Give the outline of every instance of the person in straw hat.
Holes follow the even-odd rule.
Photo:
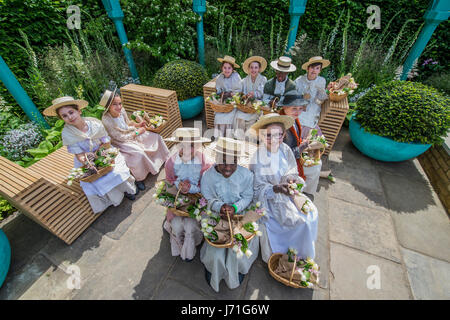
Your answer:
[[[92,154],[100,147],[110,142],[110,139],[101,121],[95,118],[89,117],[81,117],[82,109],[88,105],[88,102],[84,100],[76,100],[72,97],[66,96],[52,100],[52,105],[44,110],[44,115],[58,117],[66,122],[62,131],[62,139],[63,145],[67,146],[67,152],[74,154],[74,167],[89,167],[88,157],[92,157]],[[118,206],[122,201],[125,195],[129,199],[134,200],[134,194],[136,193],[135,180],[131,174],[122,155],[119,153],[115,159],[115,164],[112,171],[90,183],[86,182],[80,181],[80,185],[86,195],[94,213],[98,213],[103,211],[111,205]]]
[[[262,143],[251,159],[250,168],[254,174],[254,184],[255,200],[259,201],[266,210],[267,214],[262,220],[260,227],[261,232],[260,243],[263,262],[267,262],[272,253],[286,253],[289,247],[297,250],[300,257],[315,257],[314,242],[317,236],[317,224],[318,216],[316,206],[303,195],[293,195],[294,191],[291,187],[294,183],[298,186],[306,184],[298,174],[297,163],[290,147],[283,142],[286,132],[294,123],[293,118],[286,115],[273,114],[263,115],[252,127],[261,139]],[[302,210],[303,206],[297,202],[303,199],[303,204],[308,203],[310,209],[306,215]]]
[[[111,91],[106,89],[99,103],[105,110],[102,117],[102,121],[106,130],[111,138],[111,144],[119,149],[125,158],[128,167],[136,180],[136,184],[139,190],[144,190],[145,186],[144,181],[149,173],[154,175],[158,173],[160,169],[169,156],[169,151],[161,136],[145,129],[145,122],[138,123],[130,121],[124,108],[123,108],[120,95],[117,89]]]
[[[263,57],[257,56],[252,56],[245,60],[243,64],[243,69],[247,76],[242,81],[242,91],[249,99],[262,100],[263,96],[264,86],[267,81],[267,78],[261,74],[267,68],[267,62]],[[235,117],[235,137],[238,139],[242,139],[246,131],[255,123],[259,116],[259,115],[255,113],[253,114],[247,113],[237,110]]]
[[[220,214],[220,218],[227,219],[227,214],[233,215],[240,214],[249,206],[253,199],[253,175],[251,171],[244,167],[238,165],[238,158],[244,155],[243,142],[229,138],[220,137],[214,149],[216,164],[206,171],[203,176],[201,182],[201,192],[208,202],[208,207],[216,217]],[[200,258],[205,267],[205,276],[207,281],[216,292],[219,292],[219,284],[223,278],[230,289],[237,288],[243,280],[257,256],[259,249],[259,240],[253,239],[248,242],[247,258],[238,258],[235,252],[230,248],[217,248],[212,246],[205,242],[201,249]]]
[[[220,58],[216,59],[221,63],[221,74],[217,77],[216,82],[216,92],[220,94],[224,93],[224,99],[232,96],[237,93],[242,92],[242,87],[241,78],[235,69],[241,67],[236,63],[234,58],[226,55],[225,54],[224,58]],[[236,112],[236,108],[234,110],[228,113],[215,113],[214,123],[215,127],[215,136],[225,136],[227,130],[233,130],[233,124]]]
[[[183,194],[195,194],[200,192],[200,183],[203,173],[213,165],[213,161],[208,158],[202,151],[202,144],[210,142],[210,139],[201,137],[200,132],[198,128],[177,128],[172,137],[164,140],[177,143],[177,145],[172,156],[166,161],[165,168],[166,179],[171,185],[175,185],[178,190]],[[174,215],[168,208],[164,228],[170,235],[172,256],[180,256],[183,261],[191,262],[196,253],[196,246],[200,244],[203,238],[203,234],[200,230],[198,221],[188,217],[182,217]]]
[[[319,75],[323,68],[330,66],[330,61],[318,56],[316,57],[312,57],[302,65],[302,69],[306,71],[307,73],[298,77],[295,81],[298,94],[303,95],[305,99],[309,101],[305,112],[302,112],[299,118],[300,122],[304,127],[315,128],[319,120],[321,111],[321,105],[327,98],[325,90],[327,80]]]
[[[283,56],[272,62],[271,61],[270,65],[276,72],[276,76],[268,81],[264,86],[264,90],[263,101],[271,105],[275,98],[279,99],[286,94],[291,91],[295,91],[296,89],[294,82],[288,78],[288,73],[294,72],[296,70],[296,66],[292,64],[291,58]]]
[[[296,93],[286,95],[280,102],[282,109],[280,112],[281,115],[287,115],[293,118],[294,120],[293,126],[288,129],[285,136],[284,141],[292,150],[296,159],[299,175],[305,180],[306,185],[303,191],[313,202],[314,200],[314,195],[318,185],[320,172],[322,166],[320,160],[318,165],[310,166],[304,166],[301,161],[302,152],[309,150],[310,144],[309,137],[311,129],[307,127],[302,127],[298,118],[300,114],[306,110],[306,106],[310,102],[299,95]],[[323,134],[317,125],[316,128],[319,136]],[[316,148],[313,143],[310,147]]]

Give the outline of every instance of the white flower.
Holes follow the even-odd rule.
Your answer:
[[[232,248],[235,253],[237,253],[239,249],[238,245],[234,245],[233,248]]]
[[[200,211],[199,209],[195,209],[194,214],[195,215],[199,215]]]
[[[318,265],[315,263],[314,263],[312,268],[314,268],[312,269],[318,271],[319,269]]]
[[[199,215],[197,215],[196,218],[197,221],[200,221],[201,220],[201,216]]]
[[[292,196],[293,195],[295,194],[294,190],[290,190],[289,192]]]
[[[209,236],[209,233],[205,232],[203,232],[204,236],[207,237]]]
[[[253,227],[255,231],[258,231],[259,227],[259,226],[256,222],[252,222]]]
[[[245,255],[248,257],[246,258],[250,258],[252,255],[252,254],[251,250],[247,249],[245,252]]]
[[[212,215],[212,211],[208,209],[206,212],[208,216],[211,216]]]
[[[203,219],[201,224],[202,228],[207,228],[208,226],[207,222],[204,222]]]
[[[73,181],[71,180],[70,179],[67,183],[68,186],[71,186]]]
[[[308,284],[308,288],[313,288],[313,284],[309,282]]]
[[[207,232],[210,233],[214,230],[213,229],[211,226],[208,226],[206,229]]]
[[[301,276],[301,281],[307,281],[307,279],[305,275],[303,273]]]
[[[258,208],[261,206],[261,202],[257,202],[255,205],[257,209]]]
[[[157,195],[156,193],[152,195],[153,198],[157,198],[158,194]]]
[[[256,235],[260,237],[262,236],[262,232],[258,230],[257,232],[256,230]]]
[[[242,258],[244,254],[243,254],[242,250],[238,250],[236,254],[238,259]]]

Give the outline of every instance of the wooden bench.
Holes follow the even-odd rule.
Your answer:
[[[74,181],[71,186],[67,186],[67,177],[74,164],[74,155],[69,153],[66,147],[62,147],[39,161],[28,168],[24,168],[0,156],[0,194],[14,206],[27,216],[70,245],[76,239],[99,217],[100,213],[94,214],[86,197],[78,182]],[[128,85],[120,89],[125,97],[124,109],[129,113],[138,109],[131,102],[133,96],[129,93],[143,92],[139,106],[139,110],[145,110],[152,114],[159,113],[171,122],[162,132],[163,137],[168,137],[181,124],[181,120],[175,91],[132,85]]]
[[[339,102],[334,102],[327,99],[322,105],[321,115],[318,124],[326,138],[330,147],[325,150],[324,155],[328,155],[334,144],[339,133],[348,111],[349,107],[347,97]],[[210,102],[206,102],[206,98],[216,91],[215,86],[215,80],[212,80],[203,86],[203,90],[205,101],[205,114],[207,126],[209,128],[214,128],[214,112],[210,106]]]

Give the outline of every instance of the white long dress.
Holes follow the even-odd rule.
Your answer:
[[[251,171],[238,165],[236,171],[228,178],[223,177],[214,166],[207,170],[203,175],[201,182],[201,188],[202,194],[208,201],[208,206],[217,216],[223,204],[235,204],[238,209],[237,213],[239,213],[250,205],[253,199],[253,175]],[[244,257],[238,259],[235,252],[231,249],[219,248],[214,247],[205,242],[201,249],[200,258],[205,267],[211,274],[211,279],[210,286],[217,292],[219,292],[219,284],[223,278],[229,288],[232,289],[239,287],[239,273],[243,274],[247,274],[251,266],[257,257],[259,249],[259,240],[255,238],[248,242],[248,247],[253,254],[250,258]]]
[[[325,90],[326,85],[326,81],[324,77],[319,76],[314,80],[308,80],[306,75],[302,75],[295,80],[296,87],[297,89],[297,93],[302,95],[309,94],[310,96],[309,102],[307,106],[306,111],[300,114],[299,118],[301,125],[311,128],[315,128],[320,118],[321,109],[321,105],[317,104],[316,99],[318,96],[318,90]]]
[[[315,254],[315,247],[314,243],[317,237],[318,217],[317,208],[311,203],[312,211],[305,215],[296,208],[291,198],[283,194],[273,192],[273,186],[279,184],[283,177],[292,176],[298,177],[297,165],[293,154],[289,146],[283,143],[276,153],[269,152],[264,145],[258,148],[251,161],[250,168],[254,174],[254,181],[255,197],[267,211],[267,216],[263,218],[265,228],[261,228],[263,235],[260,239],[261,243],[261,251],[263,261],[267,262],[272,253],[286,253],[289,248],[293,248],[298,251],[298,255],[305,258],[308,257],[314,258]]]
[[[233,72],[229,78],[227,78],[222,74],[224,73],[220,74],[216,81],[216,92],[219,94],[223,92],[231,92],[234,94],[242,91],[242,85],[240,76],[237,72]],[[236,112],[236,108],[234,110],[228,113],[215,113],[215,119],[214,121],[215,125],[231,125],[233,124]]]

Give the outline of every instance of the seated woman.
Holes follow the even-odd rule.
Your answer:
[[[267,68],[267,62],[263,57],[253,56],[244,61],[242,66],[244,71],[247,75],[242,81],[242,92],[249,98],[260,100],[262,101],[264,86],[267,81],[267,78],[261,74]],[[235,117],[235,137],[238,139],[243,139],[244,135],[250,127],[252,125],[257,121],[259,114],[255,113],[251,114],[237,110]]]
[[[220,137],[215,148],[216,156],[216,164],[204,173],[201,183],[201,192],[208,202],[208,208],[216,215],[220,215],[223,219],[227,219],[227,212],[231,212],[231,215],[236,214],[240,214],[249,206],[253,199],[253,175],[251,171],[246,168],[237,165],[238,159],[243,153],[243,144],[239,141],[233,139]],[[200,253],[200,258],[205,267],[205,276],[207,281],[217,293],[219,290],[219,283],[223,278],[230,289],[236,288],[242,283],[245,274],[247,274],[252,264],[256,259],[259,248],[259,243],[258,239],[253,239],[248,242],[248,247],[254,254],[247,258],[238,259],[236,255],[231,248],[217,248],[212,246],[205,242]]]
[[[220,58],[216,59],[221,63],[221,72],[216,81],[216,92],[220,94],[224,93],[224,98],[231,97],[235,94],[242,91],[241,77],[234,69],[241,67],[235,63],[235,58],[228,56],[223,57],[225,58]],[[215,113],[214,123],[215,129],[214,137],[227,136],[227,130],[233,130],[233,124],[236,112],[236,109],[232,109],[234,110],[228,113],[219,112]]]
[[[286,131],[286,135],[284,141],[293,151],[297,164],[297,168],[300,176],[305,180],[306,185],[303,191],[306,194],[314,201],[314,196],[316,192],[319,180],[322,165],[321,160],[318,165],[310,166],[303,166],[300,160],[303,151],[307,151],[309,146],[309,142],[307,139],[311,131],[311,128],[301,126],[299,119],[300,114],[305,111],[306,107],[309,102],[300,95],[294,94],[288,94],[280,102],[282,109],[280,112],[281,115],[288,115],[294,119],[294,124]],[[316,125],[318,135],[322,135],[320,128]]]
[[[211,142],[206,138],[202,138],[198,128],[178,128],[171,138],[164,140],[178,143],[175,154],[168,159],[165,165],[166,178],[169,183],[174,184],[179,189],[181,194],[194,194],[200,192],[200,183],[203,173],[212,166],[212,163],[202,151],[202,143]],[[180,256],[183,260],[188,262],[192,260],[196,253],[196,246],[200,244],[203,238],[203,234],[200,229],[198,221],[192,218],[176,216],[168,209],[164,227],[169,233],[171,237],[171,246],[172,256]]]
[[[105,111],[102,118],[102,121],[111,139],[111,144],[119,149],[124,156],[128,167],[135,178],[137,187],[141,190],[145,189],[144,181],[148,174],[157,174],[169,155],[169,151],[162,138],[159,134],[148,131],[143,127],[145,123],[138,124],[130,122],[126,113],[122,105],[119,93],[115,89],[113,92],[106,90],[99,104],[105,107]]]
[[[75,154],[74,159],[74,165],[76,168],[86,166],[89,164],[87,157],[89,153],[93,153],[104,144],[109,143],[110,139],[101,121],[95,118],[81,116],[81,110],[89,104],[84,100],[75,100],[74,98],[66,96],[53,100],[53,105],[44,110],[44,115],[49,116],[57,116],[66,122],[62,132],[62,137],[63,145],[67,146],[68,152]],[[122,155],[119,153],[115,159],[115,165],[112,171],[94,181],[89,183],[80,181],[80,185],[86,195],[94,213],[98,213],[103,211],[111,205],[117,206],[122,202],[124,195],[132,200],[136,192],[135,181],[128,168]]]
[[[298,209],[290,192],[289,183],[305,183],[299,176],[295,158],[290,148],[282,142],[287,130],[293,125],[294,121],[290,116],[274,114],[268,114],[261,117],[251,128],[256,131],[263,142],[253,156],[250,162],[250,168],[254,174],[254,190],[256,200],[261,202],[262,207],[266,208],[267,214],[260,226],[262,234],[260,240],[262,257],[263,261],[267,262],[272,253],[286,253],[290,247],[298,250],[298,256],[314,258],[315,254],[314,242],[317,236],[317,222],[318,216],[316,207],[311,203],[312,211],[306,215]]]

